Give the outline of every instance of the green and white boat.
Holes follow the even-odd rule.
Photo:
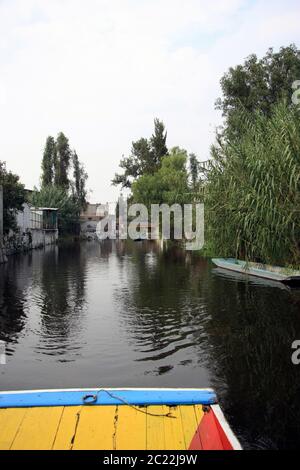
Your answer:
[[[294,270],[287,268],[251,262],[245,261],[240,260],[232,258],[216,258],[212,259],[213,263],[220,268],[244,274],[258,277],[281,282],[288,285],[293,286],[300,286],[300,271]]]

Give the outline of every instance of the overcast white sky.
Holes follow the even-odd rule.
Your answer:
[[[165,121],[168,132],[168,147],[178,145],[196,153],[200,160],[207,160],[214,137],[214,130],[220,119],[214,108],[215,99],[220,95],[219,80],[228,67],[241,63],[246,56],[254,52],[261,57],[271,45],[276,49],[292,42],[300,45],[300,0],[273,1],[225,0],[84,0],[0,0],[0,160],[5,160],[9,169],[19,174],[28,189],[39,184],[41,158],[46,137],[62,131],[69,137],[71,146],[76,149],[89,174],[88,186],[93,191],[90,197],[91,202],[104,202],[114,200],[119,193],[110,183],[122,154],[129,154],[132,140],[152,134],[154,116]]]

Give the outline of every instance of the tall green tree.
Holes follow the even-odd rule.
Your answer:
[[[16,222],[15,217],[17,212],[23,210],[23,204],[26,199],[26,194],[25,190],[24,185],[20,183],[20,179],[18,175],[15,174],[10,171],[7,171],[5,162],[0,161],[0,183],[3,187],[3,223],[4,233],[7,234],[10,229],[16,229]]]
[[[199,163],[195,154],[193,153],[191,153],[189,157],[190,177],[191,177],[192,189],[194,191],[196,191],[198,186],[199,180]]]
[[[133,180],[146,173],[150,173],[153,168],[153,163],[151,151],[149,143],[147,139],[142,138],[137,141],[133,142],[132,143],[131,155],[128,157],[123,157],[120,162],[119,166],[124,170],[122,174],[116,174],[112,182],[115,185],[120,185],[124,187],[130,188]]]
[[[168,149],[166,145],[167,133],[163,122],[156,118],[154,121],[154,132],[150,139],[150,144],[153,157],[154,166],[158,167],[160,166],[162,157],[163,157],[168,153]]]
[[[60,131],[55,142],[52,136],[47,138],[42,164],[41,190],[34,193],[32,200],[35,206],[42,206],[55,207],[59,209],[59,227],[61,232],[78,233],[79,227],[79,219],[81,210],[85,209],[87,202],[87,190],[86,185],[88,177],[83,164],[80,161],[77,153],[71,151],[68,138]]]
[[[263,114],[270,115],[274,104],[284,98],[291,102],[292,88],[292,83],[300,78],[300,50],[293,44],[287,47],[282,47],[277,53],[271,48],[262,59],[258,59],[255,54],[250,55],[243,64],[235,67],[231,67],[221,80],[221,87],[223,96],[216,101],[216,108],[222,111],[223,116],[225,119],[225,134],[228,136],[239,134],[239,112],[241,109],[251,113],[259,109]]]
[[[68,138],[61,132],[57,135],[56,146],[56,157],[55,180],[55,185],[68,189],[70,184],[68,172],[69,172],[70,163],[71,159],[71,152]]]
[[[73,194],[74,198],[78,203],[80,209],[85,209],[87,202],[86,197],[87,199],[87,193],[86,184],[88,177],[87,173],[83,165],[80,160],[75,150],[72,155],[73,171],[73,175],[74,181],[72,185]]]
[[[55,171],[56,163],[56,144],[54,139],[52,136],[48,136],[45,147],[43,155],[42,164],[42,173],[41,180],[42,186],[47,186],[53,184],[54,180]]]
[[[150,139],[142,138],[132,143],[131,153],[129,157],[123,157],[120,162],[119,166],[123,169],[123,173],[119,174],[116,174],[112,181],[112,185],[122,185],[120,186],[130,188],[133,182],[142,175],[152,174],[160,168],[163,157],[167,154],[168,150],[166,146],[166,139],[167,135],[164,124],[160,120],[156,119],[154,121],[154,132]]]

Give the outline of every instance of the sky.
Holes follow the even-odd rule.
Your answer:
[[[64,132],[70,141],[71,148],[76,150],[89,175],[88,185],[90,202],[115,201],[120,191],[110,184],[122,155],[129,155],[132,141],[152,135],[154,117],[164,120],[168,133],[167,147],[179,146],[197,155],[199,160],[207,160],[217,125],[221,124],[221,117],[214,107],[215,101],[221,94],[219,81],[229,67],[241,63],[252,52],[261,57],[271,46],[276,50],[291,43],[300,44],[300,0],[213,0],[57,0],[0,0],[0,160],[6,161],[8,169],[19,174],[27,189],[39,185],[41,157],[47,136]]]

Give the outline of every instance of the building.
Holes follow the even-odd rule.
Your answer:
[[[103,205],[99,203],[94,204],[88,203],[86,209],[80,213],[80,219],[81,233],[84,235],[95,234],[98,223],[108,214],[109,209],[108,204]]]
[[[10,233],[7,238],[8,252],[15,251],[15,248],[22,249],[32,249],[56,243],[58,238],[58,221],[57,219],[58,209],[56,208],[32,207],[29,203],[24,203],[22,212],[18,212],[16,216],[16,221],[18,229],[18,233]]]
[[[27,202],[23,203],[23,211],[18,211],[15,217],[16,223],[16,229],[11,229],[4,236],[3,217],[3,189],[0,185],[0,263],[6,261],[6,256],[14,253],[45,246],[56,243],[58,239],[58,208],[34,207]],[[33,191],[26,190],[28,195]]]

